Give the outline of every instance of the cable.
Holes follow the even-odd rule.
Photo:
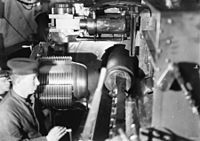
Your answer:
[[[34,31],[27,19],[25,15],[24,14],[24,13],[20,7],[19,6],[17,2],[16,3],[16,4],[18,8],[23,16],[24,19],[32,33],[34,33]],[[24,4],[21,5],[27,10],[31,10],[33,7],[32,5],[30,9],[27,8],[27,6],[26,8]],[[18,1],[19,0],[17,0],[17,1]]]
[[[33,7],[37,7],[36,6],[39,1],[38,0],[35,2],[25,2],[21,0],[17,0],[18,2],[22,4],[23,8],[27,10],[32,10]],[[27,6],[30,6],[30,8],[27,8]]]
[[[26,5],[32,5],[37,4],[38,0],[35,2],[25,2],[21,0],[16,0],[19,2]]]
[[[3,17],[5,20],[12,28],[20,37],[26,41],[28,41],[28,39],[23,36],[12,24],[6,17]],[[16,3],[18,8],[22,14],[24,18],[24,19],[26,22],[28,26],[32,33],[34,33],[34,31],[31,26],[27,19],[26,18],[20,7],[19,7],[17,3]],[[21,3],[24,8],[24,5],[22,4],[28,5],[32,5],[38,2],[30,3],[26,3],[20,0],[16,0]]]
[[[29,6],[29,5],[22,4],[23,8],[30,11],[31,9],[32,11],[33,5],[30,5],[30,6],[30,8],[25,7],[28,6]]]
[[[6,17],[3,17],[7,23],[11,26],[16,33],[19,33],[17,34],[21,36],[20,37],[24,39],[26,41],[28,41],[18,30],[14,27]]]

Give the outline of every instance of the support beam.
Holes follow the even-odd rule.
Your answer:
[[[6,58],[4,45],[3,38],[3,34],[0,33],[0,66],[3,70],[6,66]]]
[[[2,0],[0,0],[0,18],[3,18],[4,16],[4,2],[3,4]]]

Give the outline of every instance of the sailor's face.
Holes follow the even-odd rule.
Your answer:
[[[27,94],[33,94],[37,88],[38,85],[40,84],[36,74],[30,74],[28,75],[27,75],[24,77],[23,78],[20,82],[22,84],[19,86],[23,87],[23,88]]]
[[[5,77],[0,77],[0,94],[4,94],[5,92],[9,91],[10,87],[10,82],[9,78]]]

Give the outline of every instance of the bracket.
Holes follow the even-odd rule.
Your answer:
[[[159,90],[164,91],[165,91],[169,90],[172,85],[172,82],[173,84],[174,80],[178,80],[177,81],[181,89],[184,93],[186,97],[187,101],[188,99],[192,108],[192,112],[200,117],[199,115],[198,108],[195,103],[195,101],[196,100],[192,99],[192,95],[191,93],[192,87],[190,83],[188,81],[186,86],[183,78],[179,70],[178,64],[174,63],[169,63],[167,68],[163,73],[157,82],[156,86]]]

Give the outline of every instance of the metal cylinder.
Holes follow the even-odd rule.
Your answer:
[[[87,97],[88,93],[87,74],[87,69],[85,65],[76,62],[72,62],[71,57],[44,57],[40,59],[39,73],[39,77],[40,84],[38,88],[38,97],[42,104],[49,106],[55,107],[60,109],[64,109],[71,106],[74,101],[79,100],[82,98]]]
[[[112,90],[114,89],[116,85],[116,81],[117,77],[120,77],[126,80],[126,90],[128,91],[131,87],[132,80],[131,79],[136,73],[138,69],[138,61],[136,57],[129,57],[129,51],[125,49],[125,45],[121,44],[116,44],[112,47],[108,48],[102,58],[102,64],[105,65],[108,71],[107,72],[107,76],[105,80],[105,85],[107,89]]]
[[[54,7],[53,6],[51,10],[52,14],[66,14],[64,13],[72,14],[73,13],[73,9],[72,5],[71,5],[68,3],[56,3]]]
[[[83,29],[87,29],[88,33],[92,35],[95,34],[121,34],[126,33],[126,22],[125,17],[109,17],[104,16],[106,17],[100,17],[96,19],[90,19],[92,18],[85,19],[81,19],[80,22],[80,28]]]

